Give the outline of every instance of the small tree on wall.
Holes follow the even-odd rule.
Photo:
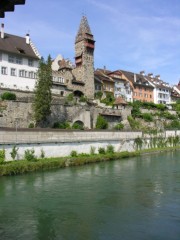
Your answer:
[[[96,125],[96,129],[107,129],[108,127],[108,122],[107,121],[103,116],[99,115],[97,118]]]
[[[50,114],[51,112],[50,107],[51,109],[52,94],[51,96],[52,78],[51,59],[51,58],[49,55],[47,61],[46,61],[42,58],[39,63],[39,69],[37,75],[38,76],[35,88],[35,97],[33,107],[34,113],[34,117],[36,121],[36,124],[37,126],[42,124],[47,118]]]

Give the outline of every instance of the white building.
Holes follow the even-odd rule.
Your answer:
[[[1,27],[0,38],[0,89],[10,89],[28,91],[33,91],[35,86],[36,78],[38,67],[40,56],[37,50],[32,43],[28,33],[25,37],[21,37],[5,33],[4,32],[4,26],[2,23]]]
[[[160,75],[153,77],[153,74],[147,74],[149,75],[144,77],[148,80],[148,81],[154,88],[153,97],[154,95],[154,103],[159,104],[171,104],[171,90],[172,90],[168,83],[166,83],[160,79]]]

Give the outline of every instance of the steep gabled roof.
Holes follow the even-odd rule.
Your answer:
[[[21,56],[25,56],[34,58],[39,59],[38,55],[36,54],[31,45],[26,43],[26,38],[13,35],[5,33],[4,36],[4,38],[0,38],[0,51],[7,52],[12,54],[16,54]]]
[[[170,85],[161,80],[156,77],[145,76],[146,79],[150,82],[156,87],[161,88],[170,89],[168,90],[173,89],[169,86]]]
[[[152,88],[154,88],[143,75],[134,73],[132,72],[121,70],[120,71],[135,85],[141,85],[145,87]]]
[[[75,42],[78,42],[86,38],[88,38],[92,40],[93,40],[93,36],[91,30],[86,16],[83,16],[81,20],[78,32],[76,36],[76,38]]]
[[[114,103],[114,105],[119,105],[124,104],[122,105],[126,104],[127,106],[127,103],[123,98],[119,96],[120,97],[117,97]]]
[[[113,83],[114,83],[114,80],[105,73],[99,69],[97,69],[94,73],[96,77],[97,78],[102,81],[107,81]]]

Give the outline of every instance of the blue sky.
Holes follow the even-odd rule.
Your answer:
[[[103,68],[105,65],[107,69],[113,70],[120,69],[132,71],[137,73],[143,70],[147,73],[154,73],[154,75],[160,74],[163,80],[172,84],[177,84],[180,78],[180,0],[83,0],[26,0],[26,5],[16,6],[15,13],[6,13],[6,18],[0,21],[5,23],[5,32],[23,36],[29,31],[32,39],[39,51],[41,55],[45,57],[50,53],[53,58],[60,54],[74,61],[74,42],[81,18],[84,13],[87,16],[90,27],[96,41],[95,56],[95,68]]]

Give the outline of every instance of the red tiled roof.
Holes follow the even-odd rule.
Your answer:
[[[116,98],[114,105],[116,105],[127,104],[127,103],[123,98],[119,96],[119,97]]]

